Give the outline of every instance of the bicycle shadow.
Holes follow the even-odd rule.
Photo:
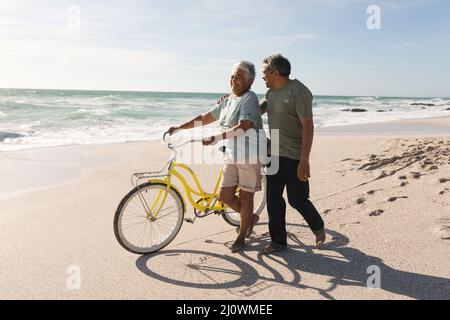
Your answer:
[[[326,299],[335,299],[332,295],[333,291],[340,286],[350,286],[367,288],[367,280],[372,275],[368,271],[369,266],[377,266],[380,271],[381,289],[386,291],[416,299],[450,299],[450,279],[397,270],[383,263],[380,258],[368,255],[355,248],[348,247],[349,239],[344,235],[331,230],[327,230],[328,239],[331,239],[321,251],[313,251],[313,247],[302,243],[301,236],[310,232],[307,226],[296,224],[288,224],[288,230],[301,227],[301,232],[289,232],[289,249],[269,256],[264,256],[257,254],[255,259],[254,251],[258,252],[271,240],[267,233],[253,238],[249,241],[249,248],[238,255],[223,255],[209,252],[192,250],[169,250],[139,257],[136,262],[137,268],[146,275],[169,284],[193,288],[220,290],[224,289],[235,295],[249,297],[274,286],[287,286],[302,289],[313,289]],[[331,277],[330,285],[327,289],[313,287],[302,283],[301,272],[316,274]],[[260,274],[256,268],[252,266],[250,262],[265,269]],[[167,260],[168,267],[160,266]],[[270,276],[261,275],[269,272]],[[286,274],[285,270],[289,271],[290,275]]]

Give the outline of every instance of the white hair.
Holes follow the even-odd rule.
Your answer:
[[[239,70],[239,69],[244,71],[247,73],[247,77],[253,84],[253,82],[255,79],[256,73],[254,64],[248,61],[242,61],[238,63],[237,63],[233,66],[233,70]]]

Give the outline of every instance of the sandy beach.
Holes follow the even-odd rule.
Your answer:
[[[311,156],[311,198],[325,221],[328,240],[323,250],[314,250],[314,237],[299,214],[288,206],[288,250],[272,256],[261,256],[257,254],[269,241],[266,210],[262,211],[260,223],[255,227],[256,235],[248,241],[248,250],[234,255],[229,250],[237,231],[218,216],[197,219],[194,224],[184,223],[179,234],[171,244],[157,254],[142,256],[131,254],[120,247],[113,234],[113,216],[120,199],[131,189],[130,176],[135,172],[160,169],[167,160],[169,153],[166,146],[157,141],[58,147],[0,153],[0,225],[2,236],[0,275],[0,299],[341,299],[450,299],[450,117],[331,128],[317,130]],[[206,189],[210,189],[219,167],[194,165],[193,170],[197,173]],[[381,288],[368,288],[367,284],[374,271],[379,271]],[[80,287],[73,289],[69,282],[74,268],[80,271]],[[186,217],[194,217],[190,207]]]

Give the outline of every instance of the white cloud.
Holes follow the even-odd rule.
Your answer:
[[[68,87],[72,84],[79,88],[87,83],[96,83],[95,88],[108,88],[109,83],[117,86],[120,82],[124,83],[130,80],[128,77],[138,74],[148,74],[150,79],[152,74],[176,72],[172,67],[178,64],[177,57],[169,52],[165,52],[153,50],[146,50],[68,45],[47,41],[49,42],[18,42],[0,43],[0,87],[51,87],[55,88],[59,86]]]

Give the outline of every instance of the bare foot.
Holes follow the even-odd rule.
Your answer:
[[[236,240],[236,241],[231,247],[231,249],[230,247],[232,253],[236,253],[242,251],[245,247],[245,242],[240,241]]]
[[[326,238],[326,234],[324,228],[321,229],[314,232],[314,233],[316,237],[316,249],[321,249],[323,246],[325,242]]]
[[[250,237],[252,235],[254,226],[258,223],[259,219],[259,216],[254,214],[253,213],[253,218],[252,222],[248,228],[246,233],[246,237]]]
[[[287,249],[287,245],[278,245],[276,244],[272,243],[260,251],[260,254],[263,255],[269,255],[273,253],[284,251]]]

